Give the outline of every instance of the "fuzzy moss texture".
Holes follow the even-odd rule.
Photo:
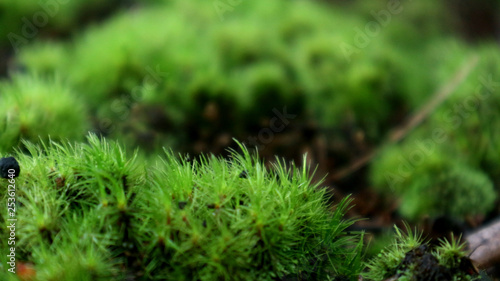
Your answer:
[[[70,88],[58,79],[42,79],[37,76],[28,76],[15,75],[9,82],[3,81],[0,85],[1,94],[0,99],[0,117],[0,131],[0,151],[7,151],[18,145],[20,139],[36,140],[41,136],[46,141],[49,136],[54,140],[70,139],[75,140],[83,140],[82,132],[91,129],[87,117],[88,111],[83,99],[79,98]]]
[[[474,267],[467,258],[464,252],[465,245],[453,240],[450,242],[445,240],[441,240],[439,246],[432,245],[425,241],[420,234],[407,226],[406,233],[395,227],[396,234],[391,244],[368,263],[367,270],[363,275],[365,281],[380,281],[389,280],[408,281],[415,280],[438,281],[446,280],[455,281],[467,281],[482,280]]]
[[[95,128],[111,136],[140,143],[140,135],[151,135],[155,142],[177,147],[191,137],[187,132],[194,130],[213,132],[227,131],[237,136],[261,126],[260,121],[268,117],[274,108],[281,109],[286,106],[288,112],[300,116],[301,122],[312,121],[321,128],[353,127],[362,130],[370,141],[377,142],[388,128],[387,123],[393,115],[391,103],[404,110],[415,108],[436,86],[432,77],[419,69],[432,64],[427,55],[428,46],[422,43],[416,48],[400,49],[395,44],[413,45],[415,38],[401,35],[411,33],[435,37],[438,32],[421,25],[417,29],[412,21],[419,21],[430,5],[440,6],[427,1],[408,6],[403,22],[388,26],[364,49],[356,45],[351,27],[365,27],[365,18],[326,8],[323,4],[306,1],[248,1],[223,14],[222,20],[211,2],[175,0],[117,14],[97,27],[90,26],[67,42],[39,42],[22,49],[17,57],[17,64],[28,71],[47,76],[59,75],[77,94],[85,99],[93,115]],[[216,120],[206,120],[207,108],[217,112]],[[163,121],[161,126],[155,123],[158,118],[148,117],[148,112],[156,112]]]
[[[354,221],[342,219],[350,199],[342,199],[333,211],[327,204],[329,196],[324,188],[312,183],[307,167],[287,167],[279,161],[269,170],[243,147],[241,154],[234,152],[228,160],[206,155],[197,160],[179,158],[167,151],[153,164],[139,160],[135,155],[127,156],[118,144],[99,139],[92,135],[88,138],[88,144],[50,143],[39,146],[25,142],[29,154],[16,154],[23,171],[20,177],[16,178],[17,217],[19,224],[16,234],[16,254],[19,261],[32,262],[35,266],[37,280],[122,280],[129,275],[144,280],[277,280],[286,276],[298,276],[320,280],[354,280],[361,269],[361,236],[351,233],[347,236],[345,230]],[[1,269],[1,280],[17,280],[14,275]],[[5,224],[7,216],[3,207],[0,221]],[[5,254],[0,259],[2,268],[6,265]],[[1,197],[5,199],[7,188],[2,188]],[[7,242],[7,233],[2,231],[1,238]],[[8,251],[4,242],[2,252]],[[7,186],[6,179],[0,183]]]
[[[136,9],[117,13],[97,26],[90,25],[67,40],[53,41],[34,41],[21,47],[13,65],[23,72],[18,79],[33,80],[33,74],[41,84],[58,77],[70,92],[82,99],[88,109],[87,118],[72,130],[71,138],[81,128],[76,140],[83,139],[89,127],[110,137],[126,140],[130,144],[158,150],[163,146],[184,149],[182,145],[192,138],[209,137],[224,131],[244,140],[244,133],[263,127],[261,122],[273,114],[272,110],[286,107],[288,112],[298,116],[297,124],[312,123],[325,130],[348,128],[362,132],[370,144],[380,142],[396,117],[408,114],[422,104],[457,68],[449,67],[472,48],[457,40],[451,40],[442,35],[447,26],[440,12],[444,7],[434,1],[403,3],[404,17],[393,16],[394,24],[385,25],[376,37],[367,37],[367,46],[363,47],[356,43],[355,27],[362,29],[371,18],[371,10],[383,8],[372,4],[365,7],[366,11],[356,15],[329,8],[320,3],[304,1],[251,1],[221,15],[215,10],[212,1],[147,1]],[[24,134],[17,126],[7,127],[10,135],[37,141],[39,137]],[[479,51],[485,59],[495,55],[492,46],[486,46]],[[63,6],[74,14],[81,11],[78,5]],[[452,44],[457,45],[466,52],[447,52]],[[58,123],[70,121],[60,119],[44,127],[57,129]],[[6,9],[17,11],[14,4],[6,5]],[[54,99],[46,93],[46,100]]]
[[[349,200],[344,198],[333,212],[327,208],[327,192],[311,182],[306,169],[289,168],[279,162],[268,170],[245,150],[228,160],[206,156],[192,162],[161,150],[163,146],[181,150],[187,141],[226,131],[237,137],[258,128],[274,109],[286,106],[288,112],[298,116],[297,124],[312,122],[324,132],[347,129],[364,133],[368,145],[381,144],[387,131],[420,106],[471,56],[479,56],[480,63],[462,85],[430,118],[402,142],[383,151],[371,166],[373,185],[379,192],[401,197],[400,213],[409,220],[446,214],[459,218],[488,214],[495,202],[500,176],[500,123],[500,98],[495,77],[500,77],[500,56],[496,43],[470,46],[457,39],[446,38],[442,4],[436,1],[403,1],[404,15],[392,15],[392,21],[363,47],[357,46],[355,27],[362,29],[373,17],[371,11],[384,8],[375,3],[359,6],[365,11],[355,16],[313,1],[245,1],[220,18],[210,1],[142,1],[136,8],[120,11],[102,21],[98,27],[89,24],[66,39],[42,41],[44,33],[65,34],[86,19],[75,17],[89,11],[106,11],[109,2],[69,0],[37,35],[18,46],[10,78],[0,84],[0,155],[15,153],[23,168],[22,176],[17,179],[20,228],[18,246],[20,260],[34,263],[38,280],[120,280],[132,275],[146,280],[276,280],[295,277],[306,280],[355,280],[360,270],[360,235],[346,235],[345,230],[352,222],[341,219]],[[1,35],[23,28],[9,24],[40,9],[38,0],[17,1],[0,1]],[[126,142],[129,147],[138,144],[162,155],[157,162],[142,157],[142,152],[127,157],[119,144],[90,137],[88,145],[81,143],[89,129]],[[440,129],[446,141],[432,143],[435,129]],[[400,247],[399,258],[418,248]],[[372,265],[368,271],[389,270],[383,263],[380,269]],[[0,280],[16,279],[14,275],[0,275]],[[335,142],[325,133],[333,151]],[[12,150],[19,145],[23,153]]]
[[[443,65],[434,72],[437,77],[449,75],[451,69],[458,69],[463,60],[454,60],[449,58],[456,57],[467,58],[476,55],[480,58],[474,71],[443,104],[430,116],[429,120],[408,136],[402,143],[388,147],[382,151],[371,167],[371,178],[375,188],[386,194],[394,194],[401,198],[400,213],[410,220],[417,220],[427,215],[434,217],[448,215],[463,220],[469,216],[479,215],[484,216],[495,206],[500,181],[500,171],[498,167],[500,143],[500,135],[497,129],[500,109],[500,95],[498,81],[496,77],[500,77],[500,53],[489,46],[483,46],[474,51],[454,42],[448,41],[435,46],[435,56],[443,58]],[[452,55],[446,58],[443,56],[444,52]]]

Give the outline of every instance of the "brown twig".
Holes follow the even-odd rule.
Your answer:
[[[466,79],[478,62],[479,58],[475,55],[466,61],[450,80],[436,91],[428,102],[422,107],[402,126],[392,131],[389,135],[388,141],[383,143],[396,143],[402,140],[407,135],[432,113],[437,107],[449,97],[462,82]],[[376,149],[356,160],[347,167],[339,171],[333,175],[333,180],[339,180],[351,174],[370,162],[380,149],[381,148],[376,148]]]

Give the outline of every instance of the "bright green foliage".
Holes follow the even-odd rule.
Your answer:
[[[412,218],[421,217],[426,214],[435,217],[445,215],[460,218],[464,218],[471,215],[484,215],[494,207],[495,200],[497,196],[490,179],[482,172],[462,164],[456,164],[451,163],[439,170],[434,169],[432,166],[421,174],[416,173],[414,182],[407,186],[408,190],[402,198],[403,203],[400,208],[401,212],[405,217]]]
[[[453,60],[454,57],[470,57],[477,54],[479,60],[478,64],[471,75],[459,86],[457,90],[436,113],[432,115],[429,124],[426,128],[427,132],[434,128],[442,129],[446,135],[447,145],[454,147],[458,153],[465,156],[470,163],[481,168],[493,179],[498,182],[500,178],[500,169],[497,164],[500,159],[500,133],[498,129],[500,122],[500,86],[498,77],[500,77],[500,54],[496,44],[486,44],[478,47],[475,51],[466,48],[454,42],[443,42],[442,46],[436,46],[436,49],[442,48],[449,54],[449,58],[444,61],[442,69],[437,74],[443,77],[445,72],[452,68],[457,68],[458,60]]]
[[[20,177],[16,178],[17,218],[20,226],[17,231],[16,252],[18,261],[28,261],[34,264],[38,280],[122,280],[128,274],[143,280],[272,280],[286,275],[309,279],[325,280],[337,277],[355,281],[362,267],[361,256],[362,240],[359,234],[347,234],[346,229],[354,221],[342,219],[350,201],[344,198],[333,211],[328,207],[326,190],[312,182],[307,167],[288,167],[278,160],[270,170],[242,146],[242,154],[233,152],[229,160],[206,155],[197,160],[178,159],[169,150],[153,165],[139,160],[136,155],[127,156],[118,144],[99,139],[91,134],[88,144],[61,144],[53,142],[39,146],[25,142],[29,154],[16,154],[22,170]],[[0,221],[5,224],[6,215],[3,208]],[[6,188],[2,188],[2,200],[6,201]],[[5,255],[1,255],[0,262],[5,267]],[[6,233],[2,232],[0,236],[6,242]],[[7,280],[2,270],[0,280]]]
[[[36,37],[48,32],[59,33],[63,33],[68,32],[76,27],[81,22],[93,15],[88,15],[87,13],[97,12],[110,7],[108,1],[89,0],[55,0],[49,1],[27,0],[23,1],[7,0],[0,0],[0,25],[2,28],[0,31],[0,45],[9,45],[16,51],[32,42]]]
[[[357,13],[363,15],[366,21],[377,21],[382,27],[384,35],[401,39],[398,45],[403,48],[412,50],[419,49],[422,45],[422,41],[426,41],[433,38],[442,38],[443,34],[451,34],[456,27],[453,23],[453,16],[446,3],[437,1],[425,0],[417,2],[409,1],[388,2],[366,1],[355,0],[348,3],[353,6],[352,9]],[[410,24],[401,24],[403,23],[412,23]]]
[[[413,231],[408,226],[406,234],[396,227],[395,228],[396,234],[391,245],[382,251],[367,264],[367,271],[364,275],[364,278],[376,281],[385,279],[397,273],[397,268],[398,266],[404,258],[406,253],[418,247],[423,243],[421,234],[415,231]]]
[[[83,139],[89,128],[87,111],[85,106],[72,90],[58,79],[52,78],[42,78],[36,75],[16,75],[9,81],[2,81],[0,85],[0,132],[0,150],[8,151],[19,144],[21,139],[36,141],[41,138],[46,140],[49,136],[53,139],[57,140],[69,138],[74,140]]]
[[[211,1],[173,1],[117,15],[98,27],[88,29],[71,43],[53,43],[37,44],[23,50],[18,57],[20,63],[28,68],[45,73],[58,73],[78,89],[96,111],[100,120],[112,120],[113,128],[99,128],[119,135],[123,128],[136,133],[174,134],[181,139],[187,128],[194,126],[204,131],[225,130],[237,134],[260,125],[260,120],[273,115],[272,108],[280,110],[286,106],[288,111],[305,119],[312,117],[322,127],[347,125],[362,129],[372,141],[382,136],[395,106],[403,109],[412,108],[434,88],[433,82],[417,66],[426,66],[428,62],[425,58],[415,61],[416,55],[406,53],[393,46],[393,39],[382,32],[378,36],[367,38],[369,46],[357,46],[354,42],[357,35],[356,27],[364,29],[366,22],[360,18],[323,4],[306,1],[271,1],[259,0],[243,3],[227,12],[220,14]],[[153,105],[159,107],[163,117],[174,125],[159,129],[140,113]],[[210,120],[205,113],[207,108],[215,108],[218,114],[216,120]]]
[[[438,258],[440,265],[454,267],[459,266],[461,258],[466,257],[465,250],[465,244],[459,244],[460,237],[456,241],[452,233],[451,242],[445,239],[440,240],[441,244],[436,248],[435,256]]]
[[[428,121],[412,133],[400,144],[384,149],[372,165],[371,178],[375,188],[384,193],[394,193],[401,198],[400,212],[409,219],[417,219],[427,215],[435,216],[448,215],[463,218],[468,215],[484,215],[493,208],[497,195],[494,186],[500,178],[500,171],[497,164],[499,160],[499,136],[496,124],[500,121],[500,96],[496,79],[500,74],[500,54],[495,46],[485,45],[474,51],[456,41],[444,40],[429,51],[430,55],[441,63],[434,71],[439,80],[449,79],[453,69],[458,70],[464,61],[478,55],[479,61],[473,71],[448,99],[430,116]]]
[[[407,226],[407,235],[395,226],[396,235],[391,245],[386,248],[376,257],[369,261],[366,270],[362,275],[368,281],[382,281],[396,276],[398,280],[427,280],[431,281],[450,280],[479,280],[478,274],[470,274],[475,270],[470,261],[466,256],[464,249],[464,244],[460,244],[454,240],[450,242],[446,240],[442,240],[439,246],[434,247],[422,239],[421,234],[413,231]]]
[[[429,215],[433,217],[445,215],[462,219],[469,215],[485,214],[493,208],[496,196],[492,181],[484,172],[466,164],[456,155],[450,155],[443,146],[432,147],[420,140],[410,141],[402,145],[387,147],[373,164],[371,178],[376,188],[383,193],[396,195],[401,198],[400,211],[404,217],[414,220]]]

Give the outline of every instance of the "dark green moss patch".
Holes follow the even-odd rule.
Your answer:
[[[472,280],[472,276],[476,276],[478,273],[469,258],[465,257],[458,258],[458,264],[452,267],[449,267],[442,265],[433,253],[434,248],[430,245],[424,244],[406,253],[405,257],[397,269],[398,277],[404,276],[407,272],[411,272],[412,280],[433,281],[458,280]],[[462,279],[457,279],[459,275]]]

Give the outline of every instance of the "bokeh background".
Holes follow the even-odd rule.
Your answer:
[[[344,1],[186,0],[103,1],[63,0],[0,0],[0,155],[9,155],[15,149],[24,149],[21,141],[58,140],[84,141],[89,131],[122,142],[131,150],[139,148],[143,158],[154,157],[164,146],[195,157],[203,152],[226,156],[228,147],[237,148],[234,138],[256,148],[262,158],[272,161],[275,155],[299,163],[306,152],[309,165],[317,166],[316,176],[339,197],[354,193],[355,205],[350,212],[351,216],[371,218],[356,225],[379,237],[371,244],[375,253],[393,224],[404,220],[420,226],[431,236],[442,236],[451,230],[459,233],[472,230],[496,218],[499,214],[498,195],[500,176],[500,52],[498,41],[500,34],[499,2],[495,0]],[[407,128],[396,140],[391,133],[399,127]],[[416,124],[405,127],[416,116],[423,117]]]

